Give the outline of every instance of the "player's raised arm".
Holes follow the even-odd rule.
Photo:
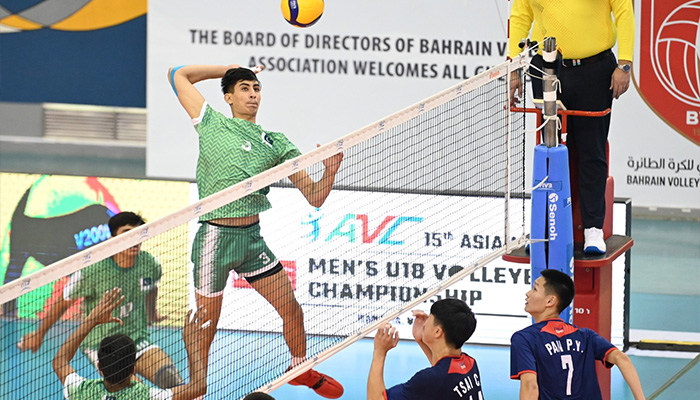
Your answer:
[[[241,67],[238,64],[228,65],[187,65],[175,67],[171,67],[168,72],[168,79],[171,86],[183,107],[191,118],[196,118],[200,113],[205,100],[199,91],[194,86],[195,83],[209,79],[218,79],[222,78],[228,69]]]
[[[173,395],[173,400],[188,400],[196,398],[205,394],[207,390],[206,379],[207,369],[202,352],[202,349],[198,342],[204,336],[206,330],[208,336],[211,331],[215,330],[215,326],[206,315],[206,308],[199,308],[190,319],[192,313],[191,309],[187,314],[183,331],[183,339],[188,357],[188,364],[190,379],[188,383],[184,385],[178,386],[172,389]]]
[[[34,353],[39,350],[43,342],[44,337],[50,329],[61,317],[65,312],[74,302],[74,300],[67,300],[62,297],[59,297],[56,302],[49,305],[49,309],[36,330],[32,332],[25,334],[17,345],[20,351],[30,350]]]
[[[299,189],[310,204],[315,207],[319,207],[324,203],[330,192],[334,183],[337,172],[340,167],[343,157],[343,153],[338,153],[328,158],[323,161],[325,168],[322,178],[317,182],[313,181],[306,171],[300,171],[288,177],[295,186]],[[316,147],[321,147],[318,143]]]
[[[178,99],[183,107],[191,118],[196,118],[200,112],[205,100],[201,94],[194,86],[194,84],[203,80],[221,78],[229,68],[235,67],[233,66],[191,65],[183,65],[185,66],[171,67],[168,72],[168,80]]]
[[[412,333],[416,342],[421,348],[431,364],[433,361],[433,354],[431,349],[427,346],[423,340],[423,330],[426,322],[429,316],[424,311],[418,310],[413,310],[412,312],[415,318],[412,329]]]
[[[63,344],[53,359],[52,366],[61,383],[64,384],[67,376],[76,371],[70,366],[70,362],[75,355],[81,343],[94,327],[100,324],[113,322],[122,323],[122,321],[112,316],[113,311],[124,299],[119,288],[115,288],[103,294],[102,299],[79,326]]]
[[[385,383],[383,377],[384,368],[387,352],[398,345],[399,337],[397,330],[388,323],[384,327],[379,328],[375,336],[373,358],[369,374],[367,388],[367,400],[381,400],[385,399]]]

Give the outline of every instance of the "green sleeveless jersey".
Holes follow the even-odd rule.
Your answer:
[[[213,194],[300,155],[298,148],[281,133],[265,131],[261,126],[239,118],[228,118],[213,109],[207,103],[201,119],[194,120],[195,128],[199,135],[199,155],[196,173],[196,177],[200,199]],[[270,187],[266,187],[200,217],[200,222],[219,218],[251,216],[271,208],[271,206],[266,196]]]
[[[121,268],[109,257],[73,274],[64,290],[64,298],[71,299],[84,298],[84,310],[86,316],[98,304],[105,292],[119,286],[125,299],[113,312],[113,316],[119,318],[123,321],[122,325],[116,323],[100,324],[91,331],[80,346],[97,349],[103,337],[118,334],[124,334],[136,342],[149,337],[148,330],[148,321],[146,307],[146,295],[156,287],[162,273],[161,264],[149,253],[141,250],[137,255],[134,265],[130,268]]]
[[[163,400],[168,400],[172,399],[172,391],[168,389],[151,388],[140,382],[134,382],[128,387],[116,392],[111,392],[107,391],[104,385],[104,379],[93,379],[87,380],[75,373],[71,373],[66,379],[64,390],[64,397],[69,400]]]

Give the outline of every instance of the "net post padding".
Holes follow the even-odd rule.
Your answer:
[[[183,209],[77,253],[29,275],[11,282],[0,287],[0,304],[6,303],[22,295],[52,282],[61,277],[66,276],[113,255],[119,250],[136,245],[178,226],[278,181],[380,134],[440,105],[464,95],[484,85],[507,75],[511,71],[523,68],[527,65],[527,60],[522,54],[512,59],[489,69],[469,79],[358,130],[264,172],[236,184],[225,190],[207,197]]]

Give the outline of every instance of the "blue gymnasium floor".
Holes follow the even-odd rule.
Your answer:
[[[51,361],[59,344],[56,339],[46,343],[37,354],[20,353],[12,347],[3,347],[7,352],[3,354],[0,399],[62,399],[61,387],[51,368]],[[363,339],[319,365],[317,369],[334,377],[343,383],[346,392],[340,399],[363,399],[366,395],[366,381],[374,345],[370,339]],[[484,388],[485,399],[518,399],[519,382],[508,379],[509,352],[508,347],[468,345],[463,350],[478,360]],[[390,351],[385,369],[385,382],[390,385],[405,381],[417,370],[429,366],[421,350],[410,341],[402,341],[396,348]],[[653,392],[690,361],[686,359],[631,356],[640,375],[646,395]],[[697,365],[666,391],[658,399],[697,399],[700,392],[700,373]],[[186,371],[186,361],[177,355],[185,355],[180,349],[179,334],[164,336],[167,331],[163,330],[152,338],[171,354],[182,371]],[[230,381],[229,371],[211,369],[209,379],[210,385],[208,399],[228,399],[226,383]],[[271,394],[278,400],[322,399],[306,388],[286,385]],[[612,370],[612,399],[627,400],[633,398],[617,369]],[[90,378],[97,378],[96,373],[83,356],[78,353],[72,364],[76,370]],[[234,342],[239,335],[228,332],[220,332],[217,337],[218,344]],[[68,336],[72,323],[54,327],[63,331],[57,338]],[[40,393],[33,392],[39,387],[46,388]],[[212,360],[215,365],[221,365],[217,360]],[[9,336],[3,336],[3,340],[8,340]],[[9,369],[10,364],[16,369]]]
[[[631,307],[630,330],[642,332],[657,331],[662,338],[669,331],[681,336],[697,337],[700,332],[700,222],[633,219],[632,232],[635,242],[632,254]],[[0,399],[62,399],[61,388],[51,369],[51,361],[60,341],[65,339],[74,325],[69,323],[54,327],[52,336],[37,354],[19,353],[14,346],[19,335],[8,335],[8,331],[15,331],[15,323],[2,321],[0,335],[3,342],[0,360]],[[374,345],[370,339],[362,339],[319,365],[317,369],[338,379],[345,387],[344,400],[365,399],[366,381]],[[463,350],[476,358],[479,364],[486,399],[518,399],[519,382],[509,380],[509,352],[508,347],[468,345]],[[640,376],[645,393],[649,396],[686,365],[696,353],[655,352],[632,350],[630,354]],[[428,363],[420,348],[410,341],[403,341],[389,353],[385,370],[385,380],[388,386],[407,380],[417,370],[428,367]],[[697,365],[657,398],[679,400],[700,399],[700,365]],[[181,370],[186,371],[184,358],[175,355],[182,355],[180,334],[163,328],[155,333],[153,339],[172,355]],[[226,383],[231,381],[230,371],[211,369],[209,382],[221,382],[210,386],[208,399],[227,399]],[[322,399],[308,389],[286,385],[271,394],[278,400]],[[625,400],[633,398],[618,370],[612,369],[612,400]],[[96,378],[95,372],[83,356],[77,355],[72,365],[81,373]],[[218,345],[235,342],[238,334],[229,332],[221,332],[217,334]],[[43,395],[28,395],[36,387],[47,387]],[[212,365],[221,365],[214,360]]]

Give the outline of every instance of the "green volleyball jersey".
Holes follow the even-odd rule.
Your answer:
[[[71,373],[66,379],[64,390],[64,397],[69,400],[152,400],[167,400],[172,399],[172,390],[168,389],[163,389],[151,388],[140,382],[134,382],[128,387],[116,392],[111,392],[107,391],[104,385],[104,379],[93,379],[87,380],[75,373]]]
[[[300,155],[298,148],[282,133],[265,131],[261,126],[239,118],[228,118],[206,104],[201,120],[195,120],[195,128],[199,135],[199,155],[196,173],[196,177],[200,199],[213,194]],[[200,217],[200,221],[231,217],[243,217],[257,214],[270,208],[271,206],[266,196],[270,187],[266,187]]]
[[[104,337],[117,334],[124,334],[136,342],[148,338],[148,320],[146,306],[146,295],[155,288],[161,277],[162,272],[160,263],[148,252],[140,251],[137,255],[134,265],[130,268],[122,268],[117,265],[112,258],[106,259],[73,274],[68,284],[64,290],[64,297],[70,299],[84,298],[85,316],[98,304],[105,292],[118,286],[121,290],[125,300],[113,311],[113,316],[121,319],[124,324],[111,323],[98,325],[91,331],[80,347],[97,348]]]

